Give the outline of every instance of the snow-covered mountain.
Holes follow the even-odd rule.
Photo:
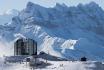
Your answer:
[[[62,57],[78,59],[81,57],[85,56],[89,59],[94,60],[104,60],[104,21],[104,12],[96,3],[92,2],[88,4],[84,5],[80,4],[76,7],[69,7],[63,4],[62,5],[58,4],[56,4],[56,6],[52,8],[46,8],[36,4],[31,3],[33,2],[28,2],[28,3],[25,9],[24,9],[16,16],[12,18],[12,22],[4,26],[2,24],[0,27],[0,39],[3,41],[9,42],[13,42],[17,37],[25,37],[34,39],[38,44],[38,51],[44,51],[53,55]]]
[[[7,12],[0,14],[0,25],[4,25],[11,21],[13,17],[18,15],[19,13],[20,12],[14,9],[10,9],[12,10],[8,10]]]

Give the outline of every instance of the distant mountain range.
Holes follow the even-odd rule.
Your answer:
[[[10,22],[5,25],[0,25],[0,39],[6,42],[12,42],[17,38],[22,36],[23,37],[31,38],[38,42],[38,51],[43,51],[47,53],[49,53],[53,55],[67,58],[71,58],[78,59],[81,57],[86,56],[88,59],[93,60],[104,60],[104,20],[104,12],[96,3],[92,2],[86,5],[80,4],[78,6],[74,7],[69,7],[64,4],[61,4],[63,5],[57,3],[55,7],[51,8],[46,8],[39,5],[35,4],[29,1],[26,7],[26,8],[19,12],[18,13],[18,14],[13,11],[13,12],[17,15],[13,17],[11,22],[8,21],[8,20],[12,19],[11,18],[7,20],[7,22]],[[2,17],[6,21],[6,19],[5,15],[1,15],[0,18]],[[4,21],[0,20],[1,23],[4,23]],[[11,12],[7,12],[10,14],[11,15]]]
[[[8,10],[8,11],[2,14],[0,14],[0,25],[4,25],[11,21],[13,17],[18,15],[19,13],[20,12],[14,9],[10,10]]]

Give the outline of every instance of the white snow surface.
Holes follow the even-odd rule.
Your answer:
[[[53,64],[44,68],[37,68],[34,70],[103,70],[104,69],[104,65],[100,62],[90,61],[86,62],[74,61],[76,62],[66,61],[49,61],[47,62]],[[24,63],[25,64],[15,63],[14,64],[10,63],[4,64],[3,61],[0,61],[0,69],[3,70],[32,70],[31,67],[28,66],[28,64]]]

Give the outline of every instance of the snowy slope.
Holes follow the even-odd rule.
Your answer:
[[[38,51],[45,51],[46,53],[50,53],[50,54],[62,57],[70,58],[71,57],[75,59],[79,59],[80,57],[85,56],[89,59],[92,60],[104,60],[104,38],[104,12],[96,3],[92,2],[88,4],[84,5],[80,4],[78,6],[74,7],[68,7],[65,5],[56,4],[56,6],[52,8],[46,8],[39,5],[34,4],[31,2],[29,2],[26,7],[26,8],[21,11],[18,16],[16,16],[12,18],[12,22],[7,25],[3,26],[0,26],[0,39],[7,42],[13,42],[17,37],[21,36],[29,38],[31,38],[37,41],[38,45]]]

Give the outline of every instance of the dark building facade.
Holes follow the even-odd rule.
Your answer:
[[[36,42],[32,39],[28,39],[20,38],[22,39],[18,39],[14,44],[14,55],[37,55],[37,42]]]
[[[79,60],[83,61],[87,61],[87,58],[85,57],[83,57]]]

